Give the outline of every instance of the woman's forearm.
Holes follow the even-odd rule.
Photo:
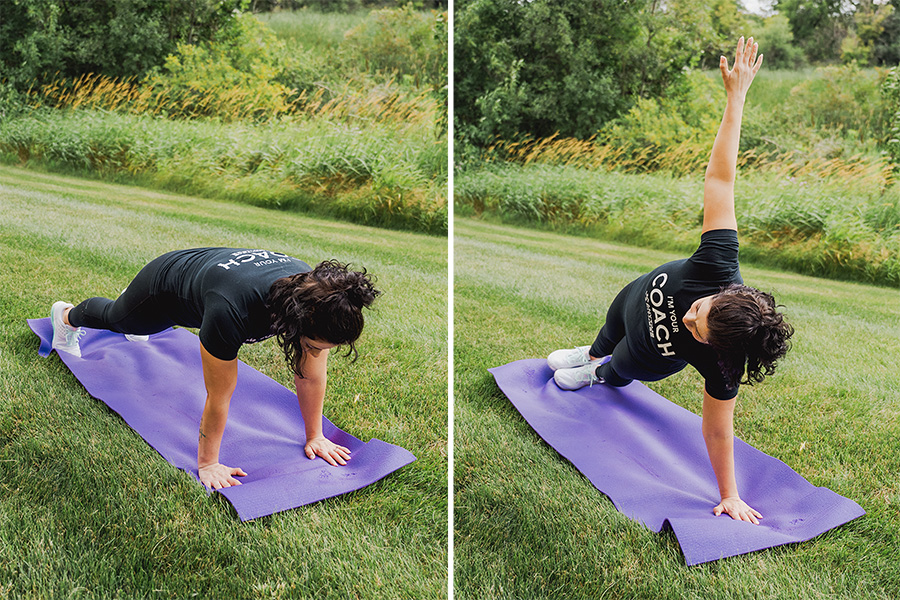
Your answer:
[[[198,443],[198,469],[219,462],[219,453],[228,415],[228,402],[222,406],[222,402],[208,397],[201,419]]]
[[[703,398],[702,433],[708,452],[711,465],[715,474],[722,499],[733,497],[738,497],[738,488],[736,483],[734,457],[734,438],[733,415],[736,399],[720,400],[710,396],[704,389]]]
[[[716,477],[721,499],[739,497],[735,474],[733,444],[733,435],[703,432],[711,464]]]
[[[322,424],[324,400],[326,385],[324,378],[300,378],[295,375],[295,383],[299,405],[304,422],[305,432],[307,441],[323,436]]]
[[[207,393],[207,397],[200,425],[198,444],[198,468],[218,463],[219,458],[219,451],[228,415],[230,401],[237,384],[237,359],[227,361],[218,359],[211,355],[201,343],[201,356],[204,380]]]
[[[743,96],[739,94],[729,95],[720,126],[715,139],[706,173],[706,181],[713,180],[734,185],[742,122],[742,117],[745,100]]]

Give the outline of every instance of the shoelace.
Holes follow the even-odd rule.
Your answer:
[[[80,338],[84,336],[86,332],[83,328],[78,328],[78,329],[66,331],[66,344],[69,346],[73,346],[79,343]]]

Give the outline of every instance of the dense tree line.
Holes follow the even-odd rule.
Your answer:
[[[748,14],[739,0],[459,0],[455,1],[454,82],[456,133],[461,148],[490,145],[497,138],[510,140],[521,136],[544,137],[554,134],[588,139],[605,123],[624,113],[637,99],[676,95],[683,89],[686,68],[716,69],[720,55],[730,55],[737,36],[753,35],[762,45],[768,68],[797,68],[809,65],[856,62],[859,66],[896,65],[900,60],[900,0],[776,0],[768,16]]]
[[[178,44],[195,44],[214,40],[224,29],[233,26],[234,11],[258,12],[307,8],[323,12],[397,6],[407,3],[394,0],[48,0],[0,0],[0,84],[22,89],[49,77],[75,77],[89,73],[118,77],[140,77],[164,63],[166,56],[175,53]],[[427,8],[441,5],[444,0],[421,0],[412,4]]]
[[[56,74],[72,77],[87,73],[95,73],[118,77],[141,76],[151,68],[162,64],[166,56],[174,52],[177,44],[209,40],[227,23],[234,10],[245,8],[245,0],[131,0],[124,2],[113,0],[0,0],[0,79],[19,88]]]

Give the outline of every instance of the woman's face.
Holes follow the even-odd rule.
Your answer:
[[[302,336],[300,342],[303,352],[315,357],[320,356],[321,352],[335,347],[338,345],[322,340]]]
[[[708,344],[708,325],[707,320],[712,300],[714,296],[707,296],[696,300],[685,315],[682,320],[695,339],[701,343]]]

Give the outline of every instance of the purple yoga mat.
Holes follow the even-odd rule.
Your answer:
[[[309,459],[304,454],[305,433],[296,393],[239,361],[237,386],[230,405],[229,416],[220,451],[221,463],[242,468],[248,475],[239,479],[243,484],[218,491],[235,507],[242,522],[364,488],[416,459],[404,448],[373,439],[365,443],[323,420],[324,436],[351,449],[351,459],[346,466],[333,467],[321,458]],[[206,395],[201,368],[199,337],[184,329],[171,329],[151,336],[148,342],[129,342],[120,334],[87,328],[80,342],[82,358],[61,352],[59,356],[90,394],[106,403],[171,464],[197,477],[197,446],[198,430]],[[40,356],[49,356],[53,332],[49,318],[28,320],[29,326],[41,338]]]
[[[742,498],[764,516],[759,525],[733,520],[726,515],[716,517],[712,512],[720,497],[701,431],[701,418],[671,402],[636,381],[621,389],[598,384],[575,392],[558,389],[545,359],[528,359],[489,369],[502,391],[542,439],[575,465],[597,489],[607,495],[620,512],[659,533],[668,522],[676,536],[689,566],[808,539],[865,514],[861,506],[825,488],[815,487],[785,464],[738,439],[734,441],[737,481]]]

